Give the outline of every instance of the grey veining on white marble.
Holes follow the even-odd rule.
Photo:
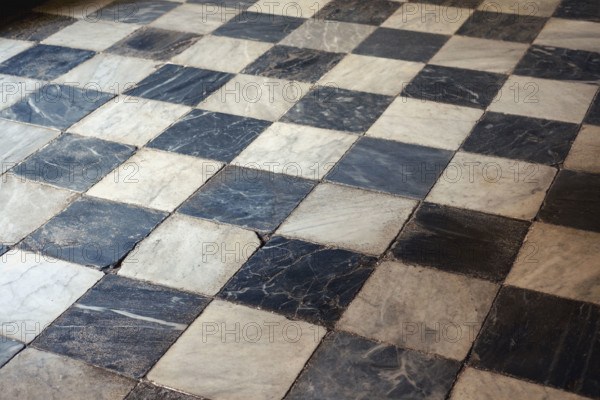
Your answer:
[[[594,52],[600,52],[600,23],[593,22],[551,18],[546,24],[533,43],[539,45],[549,46]]]
[[[81,20],[73,24],[46,38],[42,43],[46,44],[79,48],[98,51],[104,50],[113,44],[137,30],[140,27],[133,24],[124,24],[111,21],[97,21],[93,22],[84,20]]]
[[[4,120],[0,120],[0,141],[3,145],[0,148],[0,163],[3,167],[0,173],[0,175],[48,143],[59,135],[61,131]]]
[[[584,125],[577,136],[565,161],[565,168],[595,173],[600,173],[600,157],[598,156],[600,153],[600,127],[591,125]]]
[[[371,33],[375,30],[375,27],[367,25],[317,19],[309,19],[302,25],[281,41],[280,44],[284,45],[321,50],[332,52],[350,52]]]

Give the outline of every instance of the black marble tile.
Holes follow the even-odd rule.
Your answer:
[[[458,35],[462,35],[488,39],[528,43],[532,42],[543,27],[547,19],[535,16],[524,15],[513,13],[501,13],[476,10],[460,28],[457,32]]]
[[[348,90],[330,86],[318,86],[309,92],[282,117],[281,121],[313,126],[322,128],[362,133],[370,127],[385,110],[392,101],[394,97],[382,95]]]
[[[40,44],[26,50],[7,60],[0,64],[0,74],[4,74],[20,76],[34,79],[47,80],[52,80],[64,74],[75,67],[94,56],[96,52],[59,46],[44,45]]]
[[[234,75],[227,73],[182,66],[171,64],[167,64],[137,84],[135,88],[124,93],[127,95],[136,96],[161,101],[184,104],[190,106],[195,106],[231,79]]]
[[[225,162],[230,162],[271,124],[271,122],[262,120],[202,110],[193,110],[148,144],[147,147],[154,148],[204,158],[212,159]]]
[[[400,7],[401,3],[393,1],[383,0],[333,0],[325,5],[314,17],[316,19],[332,20],[345,22],[366,24],[375,25],[380,25]]]
[[[428,62],[439,50],[449,38],[449,36],[405,30],[385,28],[378,28],[357,47],[353,51],[354,54],[419,62]]]
[[[48,84],[10,107],[0,112],[0,117],[7,119],[64,130],[72,125],[114,97],[114,94],[82,89],[64,85]]]
[[[586,117],[584,121],[585,124],[590,124],[600,126],[600,94],[597,94],[595,99],[590,108]]]
[[[213,35],[261,41],[273,43],[277,43],[294,30],[304,23],[306,19],[287,16],[283,16],[246,11],[239,14],[217,29],[212,33]]]
[[[231,9],[242,10],[246,10],[250,6],[256,3],[258,0],[187,0],[187,3],[198,4],[212,5]]]
[[[549,191],[538,215],[538,220],[558,225],[570,226],[574,228],[593,231],[600,232],[600,175],[596,174],[566,170],[560,170]]]
[[[442,6],[445,7],[474,8],[476,8],[485,0],[407,0],[410,2],[424,3]]]
[[[425,400],[444,400],[451,388],[460,367],[458,362],[426,355],[413,351],[368,340],[345,333],[334,332],[325,338],[308,363],[306,368],[285,398],[287,400],[333,400],[346,399],[365,400],[380,399]]]
[[[182,52],[196,42],[202,36],[197,34],[173,31],[150,27],[144,27],[112,46],[105,51],[125,56],[153,59],[165,61]]]
[[[356,295],[375,267],[376,258],[338,249],[329,249],[324,246],[275,236],[251,258],[223,289],[220,296],[227,300],[245,303],[292,317],[327,326],[332,327]]]
[[[325,178],[329,181],[421,199],[427,194],[454,154],[450,151],[367,137],[362,137],[344,156]]]
[[[476,125],[471,133],[462,146],[463,150],[470,152],[551,165],[555,165],[563,163],[578,132],[578,125],[569,123],[512,115],[488,112]]]
[[[423,203],[412,220],[404,228],[392,248],[393,255],[402,261],[468,275],[478,278],[502,282],[508,273],[518,253],[529,227],[529,222],[431,203]]]
[[[34,344],[36,348],[47,350],[91,363],[136,378],[142,377],[168,349],[188,326],[200,313],[209,302],[207,298],[197,295],[121,277],[113,274],[107,276],[71,307],[38,337]]]
[[[148,382],[141,382],[132,390],[124,400],[201,400],[201,398],[184,394],[179,392],[172,391],[172,390],[154,385]]]
[[[84,192],[129,158],[135,149],[135,147],[100,139],[69,134],[68,133],[61,136],[56,140],[14,168],[13,172],[34,181],[42,182],[77,191]]]
[[[456,68],[431,65],[426,65],[417,75],[403,90],[402,96],[416,98],[484,109],[490,104],[506,80],[507,76],[494,73]]]
[[[553,16],[558,18],[575,19],[592,21],[596,22],[600,22],[600,7],[597,0],[563,0],[556,9]]]
[[[206,219],[244,226],[265,232],[274,230],[309,192],[315,183],[311,181],[292,176],[277,174],[271,172],[255,170],[233,166],[229,166],[222,170],[206,184],[180,208],[178,212]]]
[[[168,1],[156,0],[118,0],[95,12],[89,15],[89,19],[101,19],[124,23],[147,24],[155,20],[176,7],[180,5],[180,3]]]
[[[35,41],[41,41],[65,27],[77,21],[77,19],[65,16],[55,15],[28,11],[23,13],[14,13],[0,19],[0,37],[18,40]]]
[[[46,254],[53,257],[84,265],[90,265],[102,268],[112,266],[116,263],[126,254],[133,249],[136,243],[145,237],[166,217],[166,213],[125,204],[84,196],[74,202],[66,209],[30,235],[20,244],[21,248]]]
[[[562,389],[595,398],[600,397],[600,306],[584,303],[508,286],[502,288],[475,343],[470,359],[470,364],[475,366]]]
[[[242,73],[284,79],[316,83],[322,76],[336,65],[344,56],[344,54],[328,52],[317,50],[301,48],[280,45],[272,48],[243,70]]]
[[[539,46],[535,45],[530,47],[525,55],[520,61],[513,72],[515,75],[530,76],[541,78],[557,80],[582,81],[596,82],[600,80],[600,54],[598,53],[545,46]]]
[[[22,343],[0,336],[0,368],[6,363],[24,347]],[[2,253],[0,250],[0,254]]]

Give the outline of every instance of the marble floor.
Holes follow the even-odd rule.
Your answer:
[[[0,399],[212,400],[571,400],[600,399],[600,6],[598,0],[51,0],[1,15],[0,28]]]

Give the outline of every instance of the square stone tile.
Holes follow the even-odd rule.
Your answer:
[[[46,45],[39,44],[24,51],[5,61],[0,64],[0,73],[4,74],[21,76],[34,79],[49,80],[56,78],[72,69],[83,62],[90,58],[95,54],[93,51]]]
[[[371,398],[430,400],[443,400],[451,387],[459,368],[458,363],[448,360],[424,355],[413,351],[379,343],[343,333],[336,332],[326,337],[311,359],[309,365],[292,388],[286,400],[314,399],[331,400],[346,398],[364,399]]]
[[[26,343],[31,342],[49,324],[58,317],[103,276],[101,272],[92,269],[32,253],[16,250],[3,255],[0,259],[1,268],[0,279],[0,285],[2,289],[0,296],[3,306],[0,312],[0,335]]]
[[[99,18],[105,20],[109,20],[121,23],[129,23],[145,25],[153,21],[178,6],[179,4],[175,2],[159,0],[139,0],[132,2],[129,0],[117,0],[102,8],[89,17],[91,18]]]
[[[334,85],[329,86],[317,86],[308,93],[281,118],[281,122],[288,122],[328,129],[361,133],[367,130],[393,100],[391,96],[348,90],[339,88]]]
[[[487,314],[498,289],[497,285],[485,281],[435,270],[388,261],[381,264],[371,276],[336,326],[340,329],[356,333],[362,336],[460,361],[465,358]]]
[[[142,381],[130,392],[124,400],[146,400],[151,399],[174,400],[199,400],[199,397],[191,396],[162,387],[151,384],[151,383]]]
[[[83,361],[136,378],[142,377],[167,350],[210,301],[201,296],[149,284],[113,275],[108,275],[98,284],[82,297],[48,328],[44,332],[34,344],[37,348],[50,351]]]
[[[597,6],[597,3],[593,0],[563,0],[559,5],[553,15],[554,17],[570,19],[587,20],[596,22],[600,22],[600,11]]]
[[[13,398],[32,400],[42,398],[47,398],[51,394],[53,398],[70,399],[92,397],[99,400],[111,400],[124,398],[134,385],[135,381],[70,358],[31,348],[28,348],[21,353],[11,362],[0,370],[0,387],[4,395]]]
[[[473,13],[470,9],[422,3],[404,3],[401,7],[382,24],[382,27],[440,34],[453,35],[468,18]]]
[[[30,235],[21,243],[21,247],[27,250],[38,251],[53,257],[85,265],[91,265],[101,268],[112,266],[126,254],[133,249],[136,243],[146,237],[167,215],[161,212],[84,196],[74,202],[66,209]]]
[[[300,178],[263,171],[232,166],[228,166],[222,170],[180,208],[179,212],[197,217],[246,227],[265,232],[273,231],[313,188],[314,182]]]
[[[593,22],[551,18],[544,27],[533,43],[537,45],[558,47],[576,50],[582,50],[590,52],[600,52],[600,25]]]
[[[250,259],[222,290],[220,297],[238,303],[242,303],[283,314],[295,319],[301,319],[321,325],[331,326],[337,321],[375,267],[375,258],[343,250],[329,249],[321,245],[275,236]]]
[[[450,272],[454,272],[497,282],[502,281],[508,273],[517,255],[529,227],[529,223],[504,217],[429,203],[423,203],[413,218],[403,229],[392,248],[393,255],[404,262],[432,267]]]
[[[383,28],[379,28],[352,51],[356,54],[418,62],[428,62],[432,56],[436,54],[448,39],[448,36],[429,33],[410,31],[406,30]]]
[[[25,346],[21,343],[7,338],[1,337],[0,340],[0,368],[13,357],[17,353]]]
[[[331,20],[372,25],[379,25],[385,21],[391,14],[393,14],[400,5],[398,2],[383,0],[374,0],[367,2],[360,0],[333,0],[328,3],[315,15],[315,19],[320,20]]]
[[[469,362],[472,366],[558,388],[586,396],[597,397],[600,392],[600,384],[597,378],[600,372],[599,349],[596,345],[600,328],[597,321],[600,317],[600,306],[564,299],[540,293],[507,286],[500,290],[484,326],[472,350]]]
[[[163,29],[152,27],[144,27],[122,40],[116,43],[106,51],[125,56],[135,57],[165,61],[180,53],[196,42],[201,37],[196,34]]]
[[[325,330],[316,326],[300,321],[291,321],[282,316],[221,301],[215,299],[202,314],[159,361],[148,375],[150,380],[179,390],[217,400],[245,400],[251,398],[270,400],[281,399],[285,394],[321,340]],[[234,380],[226,378],[232,376],[238,377]]]
[[[80,20],[45,39],[42,44],[71,47],[99,51],[104,50],[115,43],[134,32],[139,27],[132,24],[124,24],[108,21],[98,21]]]
[[[368,136],[425,146],[452,150],[456,150],[461,144],[484,111],[473,108],[403,97],[397,97],[381,116],[369,129],[365,134]]]
[[[327,173],[344,154],[356,140],[356,136],[336,131],[322,129],[306,126],[276,122],[251,143],[239,156],[234,159],[233,163],[245,167],[262,169],[277,173],[282,173],[305,178],[319,180]]]
[[[34,45],[34,43],[23,41],[7,39],[0,39],[0,63],[18,54]]]
[[[462,152],[458,151],[427,197],[427,201],[461,208],[468,209],[520,219],[532,219],[536,215],[557,170],[548,166],[520,161]]]
[[[134,147],[93,138],[84,137],[66,133],[13,169],[15,173],[33,181],[42,182],[76,191],[83,192],[87,190],[118,166],[128,159],[135,149]]]
[[[600,53],[545,46],[539,46],[535,45],[530,47],[528,51],[515,68],[514,74],[524,76],[531,76],[540,78],[595,83],[600,79]]]
[[[236,73],[240,71],[247,65],[271,48],[273,44],[255,41],[216,36],[204,36],[197,42],[181,53],[172,58],[173,62],[194,67],[227,72]],[[208,54],[212,55],[209,57],[205,56]]]
[[[507,13],[488,11],[482,11],[476,10],[460,28],[456,33],[459,35],[475,37],[486,39],[499,40],[526,43],[531,43],[543,27],[547,19],[532,15],[515,14],[514,11]]]
[[[149,99],[181,104],[192,106],[196,105],[218,89],[234,76],[227,73],[182,66],[171,64],[167,64],[140,82],[132,89],[128,90],[125,94]]]
[[[0,120],[0,143],[2,143],[0,150],[0,164],[2,167],[0,174],[5,172],[42,147],[51,141],[59,135],[60,131],[23,124],[4,120]]]
[[[212,111],[271,121],[276,121],[308,92],[310,87],[309,83],[289,81],[280,79],[238,74],[234,77],[204,101],[198,105],[199,108]]]
[[[485,0],[479,5],[478,9],[483,11],[502,12],[500,13],[523,15],[529,15],[541,17],[550,17],[553,13],[561,0],[520,0],[515,2],[514,0]]]
[[[565,168],[573,170],[577,170],[600,174],[600,159],[597,154],[600,154],[600,127],[589,125],[584,125],[575,139],[565,162]]]
[[[187,4],[183,4],[167,13],[152,23],[151,26],[158,28],[188,32],[192,32],[198,34],[208,34],[238,14],[239,9],[203,5]]]
[[[343,60],[324,76],[320,79],[320,84],[326,86],[340,87],[346,89],[394,96],[398,94],[421,69],[425,65],[421,63],[412,62],[351,54],[346,56]],[[364,74],[368,70],[370,74]]]
[[[560,170],[546,197],[545,201],[538,215],[538,220],[558,225],[569,226],[575,228],[600,232],[600,211],[598,204],[600,193],[600,175],[583,172],[564,170]]]
[[[13,15],[4,20],[0,29],[0,37],[19,40],[36,41],[40,41],[60,30],[76,22],[76,19],[64,16],[51,15],[44,13],[27,11],[23,13]]]
[[[0,243],[13,244],[18,242],[62,210],[75,198],[75,193],[26,180],[11,174],[6,174],[0,180],[0,205],[3,211],[0,215]]]
[[[241,39],[253,40],[271,43],[277,43],[305,22],[305,19],[291,16],[282,16],[269,14],[259,13],[252,11],[245,11],[231,19],[225,24],[214,31],[213,34],[219,36],[224,36]]]
[[[600,95],[597,95],[590,108],[584,121],[585,123],[592,124],[598,126],[600,126]]]
[[[425,197],[452,157],[452,152],[445,150],[414,145],[367,137],[363,137],[356,143],[327,176],[327,180],[334,182],[420,199]]]
[[[565,82],[513,75],[506,81],[495,101],[489,107],[490,111],[568,122],[579,124],[583,120],[596,91],[596,86],[573,82]]]
[[[386,250],[390,243],[398,233],[416,205],[416,201],[358,189],[325,183],[319,185],[298,207],[277,231],[278,234],[347,249],[367,254],[380,255]]]
[[[477,124],[462,146],[463,150],[470,152],[526,161],[549,165],[558,165],[563,163],[576,136],[579,127],[575,124],[521,116],[488,112]]]
[[[106,104],[70,128],[70,132],[86,136],[95,137],[141,147],[189,111],[189,107],[183,105],[160,102],[152,100],[122,96]]]
[[[311,18],[314,14],[324,7],[330,0],[285,0],[274,2],[267,0],[260,0],[251,5],[251,10],[255,10],[267,14],[280,15],[286,17]]]
[[[27,95],[40,89],[45,83],[42,81],[30,79],[26,78],[0,74],[0,109],[6,108],[24,99]]]
[[[307,48],[332,52],[346,53],[351,51],[377,28],[368,25],[317,19],[310,19],[282,40],[279,44],[303,48]]]

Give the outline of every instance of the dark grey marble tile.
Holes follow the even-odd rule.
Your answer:
[[[350,149],[325,178],[329,181],[336,182],[369,189],[382,191],[420,199],[424,198],[450,160],[453,153],[450,151],[367,137],[363,137]]]
[[[65,27],[77,21],[75,18],[65,16],[34,12],[12,13],[0,19],[0,37],[18,40],[37,41],[41,41]]]
[[[493,281],[502,281],[508,273],[518,253],[529,227],[529,222],[431,203],[423,203],[412,220],[404,228],[392,248],[393,255],[402,261],[435,268],[451,272],[455,272]]]
[[[500,13],[476,10],[460,28],[457,32],[458,35],[462,35],[488,39],[510,41],[526,43],[531,43],[535,38],[543,27],[547,19],[539,17],[512,13]]]
[[[578,125],[569,123],[512,115],[488,112],[483,117],[476,125],[471,133],[462,146],[463,150],[470,152],[551,165],[555,165],[563,163],[578,132]]]
[[[206,184],[180,208],[178,212],[206,219],[244,226],[265,232],[274,230],[309,192],[315,183],[311,181],[292,176],[277,174],[266,171],[253,170],[234,166],[229,166],[222,170]]]
[[[475,343],[470,359],[470,364],[475,366],[562,389],[595,398],[600,397],[600,308],[596,305],[561,298],[508,286],[502,288]]]
[[[484,109],[490,104],[506,80],[507,76],[499,74],[480,71],[468,70],[457,68],[427,65],[419,73],[403,90],[402,96],[447,103]]]
[[[135,147],[94,138],[75,135],[66,133],[62,136],[14,168],[13,172],[34,181],[43,182],[77,191],[84,192],[129,158],[135,149]]]
[[[75,49],[66,47],[46,45],[39,44],[26,50],[7,60],[0,64],[0,74],[4,74],[13,75],[43,80],[51,80],[57,78],[95,55],[95,52],[87,50]]]
[[[277,43],[294,30],[304,23],[306,19],[287,16],[283,16],[246,11],[239,14],[213,32],[213,35],[261,41],[273,43]]]
[[[452,386],[460,366],[458,362],[425,355],[409,350],[356,337],[346,333],[335,332],[327,336],[311,358],[306,368],[285,398],[287,400],[334,400],[345,399],[364,400],[381,399],[416,400],[440,400],[445,399]]]
[[[581,81],[600,82],[600,54],[586,51],[534,45],[530,47],[513,72],[516,75],[529,76],[557,80]]]
[[[424,3],[437,5],[447,7],[471,8],[476,8],[485,0],[407,0],[410,2]]]
[[[25,346],[22,343],[0,336],[0,368],[6,363],[17,353]],[[0,255],[2,252],[0,250]]]
[[[597,94],[595,99],[590,108],[586,117],[584,121],[584,123],[589,124],[600,126],[600,94]]]
[[[449,38],[449,36],[436,34],[404,30],[385,28],[379,28],[363,41],[357,48],[353,50],[354,54],[419,62],[428,62],[439,50]]]
[[[141,382],[132,390],[124,400],[202,400],[199,397],[188,395],[165,388],[154,385],[148,382]]]
[[[149,147],[198,157],[230,162],[271,124],[271,122],[262,120],[202,110],[193,110],[147,145]]]
[[[278,45],[272,48],[243,70],[242,73],[284,79],[316,83],[322,76],[336,65],[344,56],[344,54],[328,52],[317,50]]]
[[[53,257],[84,265],[90,265],[102,268],[112,266],[132,250],[136,243],[145,237],[166,217],[166,213],[110,201],[88,197],[84,196],[70,205],[67,209],[56,216],[25,239],[20,246],[25,249],[44,253]]]
[[[556,9],[553,16],[558,18],[575,19],[592,21],[596,22],[600,22],[600,7],[597,0],[563,0]]]
[[[169,11],[180,5],[180,3],[168,1],[156,0],[118,0],[95,12],[89,15],[89,19],[101,19],[124,23],[147,24],[155,20]]]
[[[1,255],[7,252],[9,248],[7,245],[0,244],[0,255]]]
[[[324,246],[275,236],[251,258],[223,289],[220,296],[227,300],[244,303],[321,325],[332,327],[356,295],[375,267],[376,258],[338,249],[329,249]]]
[[[230,9],[243,10],[247,9],[249,6],[257,2],[257,0],[188,0],[187,3],[198,4],[202,4],[218,6],[228,8]]]
[[[33,344],[36,348],[47,350],[78,359],[137,378],[142,377],[150,369],[208,304],[209,299],[201,296],[125,278],[111,274],[102,279],[99,283],[80,299],[39,336]]]
[[[313,18],[318,19],[333,20],[337,21],[375,25],[380,25],[400,7],[401,3],[393,1],[383,0],[333,0],[325,5]]]
[[[202,36],[197,34],[173,31],[150,27],[145,27],[136,31],[132,34],[119,42],[116,43],[105,51],[121,55],[133,57],[146,58],[165,61],[182,52],[196,42]]]
[[[135,88],[124,93],[127,95],[136,96],[156,100],[182,104],[193,106],[198,104],[232,78],[234,75],[227,73],[182,66],[171,64],[167,64],[137,84]]]
[[[541,221],[558,225],[569,226],[574,228],[593,231],[600,232],[600,175],[583,172],[579,172],[567,170],[560,170],[549,191],[538,215],[537,219]]]
[[[330,86],[317,86],[307,94],[282,117],[281,121],[313,126],[322,128],[347,131],[358,133],[363,133],[375,122],[392,101],[394,97],[382,95],[348,90]]]
[[[114,97],[114,94],[82,89],[64,85],[48,84],[10,107],[0,112],[1,118],[34,124],[63,130],[69,127]]]

